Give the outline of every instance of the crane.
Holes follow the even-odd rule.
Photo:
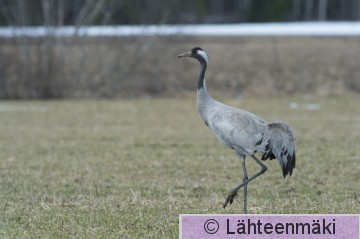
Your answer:
[[[282,121],[268,122],[253,113],[227,105],[215,100],[208,94],[205,82],[205,75],[209,59],[208,55],[201,47],[194,47],[193,49],[177,56],[180,58],[185,57],[189,57],[199,60],[201,68],[197,88],[197,108],[200,115],[206,126],[210,128],[221,143],[235,151],[239,157],[242,164],[243,176],[242,182],[238,186],[231,190],[223,205],[224,210],[229,203],[232,204],[239,190],[244,186],[244,213],[247,214],[247,189],[248,183],[264,173],[268,169],[261,161],[276,159],[282,168],[283,177],[291,176],[296,163],[295,148],[295,137],[291,126]],[[248,178],[246,167],[245,160],[246,155],[250,157],[261,167],[260,171]],[[254,155],[257,153],[261,155],[261,160]]]

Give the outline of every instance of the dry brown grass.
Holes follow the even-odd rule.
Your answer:
[[[202,46],[210,54],[210,65],[208,69],[208,79],[212,88],[223,95],[234,96],[240,94],[263,95],[288,95],[294,93],[303,93],[323,95],[341,95],[351,92],[360,92],[360,69],[357,64],[360,60],[360,38],[356,37],[144,37],[140,38],[125,37],[121,38],[79,38],[72,41],[65,39],[53,39],[48,45],[39,39],[28,39],[24,41],[6,41],[2,39],[0,45],[1,58],[0,59],[1,84],[0,98],[39,98],[48,97],[65,98],[116,97],[120,96],[132,97],[141,95],[162,96],[181,96],[193,91],[196,85],[199,64],[189,60],[181,61],[175,56],[196,46]]]

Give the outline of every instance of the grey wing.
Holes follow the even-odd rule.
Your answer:
[[[269,139],[268,144],[264,153],[261,159],[263,160],[272,159],[276,158],[280,164],[282,168],[284,178],[288,173],[291,177],[294,167],[295,168],[296,159],[295,150],[295,139],[293,131],[289,125],[283,122],[278,121],[276,122],[268,123],[269,131]]]
[[[252,154],[256,151],[257,143],[261,141],[263,136],[264,129],[267,128],[267,125],[254,115],[237,111],[239,112],[232,112],[232,114],[224,114],[216,120],[211,121],[210,127],[221,142],[231,148],[236,150],[238,153],[246,155],[248,154]]]

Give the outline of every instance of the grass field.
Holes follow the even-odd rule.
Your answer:
[[[187,99],[157,99],[82,101],[0,101],[0,238],[178,238],[178,214],[183,213],[242,213],[243,207],[242,193],[237,197],[234,203],[223,210],[222,205],[230,189],[242,180],[241,164],[234,153],[220,144],[198,116],[194,96]],[[293,125],[297,138],[297,165],[292,177],[283,179],[280,167],[273,161],[266,161],[269,171],[249,184],[249,213],[281,214],[286,213],[360,213],[360,96],[339,98],[311,98],[295,97],[254,99],[248,98],[240,100],[222,99],[226,103],[249,110],[268,120],[282,119]],[[289,109],[290,102],[305,103],[317,103],[322,107],[318,110]],[[248,158],[249,174],[254,174],[259,167]]]

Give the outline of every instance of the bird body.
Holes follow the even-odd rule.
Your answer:
[[[288,173],[292,174],[293,169],[295,166],[295,141],[291,127],[285,123],[280,121],[268,123],[260,117],[250,112],[224,104],[213,99],[207,92],[205,81],[205,76],[201,76],[204,77],[198,80],[203,82],[197,91],[197,105],[198,111],[202,119],[205,123],[213,132],[221,143],[230,148],[235,150],[239,154],[244,156],[257,153],[263,154],[262,160],[271,159],[276,158],[283,170],[284,178]]]
[[[263,137],[267,137],[263,133],[266,132],[267,126],[264,120],[249,112],[226,105],[223,104],[214,100],[211,106],[199,109],[199,112],[202,118],[220,141],[226,146],[237,151],[239,153],[245,155],[252,154],[256,152],[260,152],[265,150],[265,145],[266,141],[261,142]],[[241,153],[242,149],[236,149],[237,145],[239,145],[247,151]]]
[[[246,204],[247,190],[247,184],[252,180],[266,171],[266,166],[259,160],[255,157],[254,153],[260,153],[262,156],[261,160],[274,159],[276,158],[282,168],[284,177],[292,174],[296,159],[295,154],[295,140],[291,127],[286,123],[279,121],[269,123],[260,117],[250,112],[227,105],[213,99],[207,92],[205,81],[205,74],[208,62],[208,58],[207,53],[197,46],[188,52],[180,55],[177,57],[192,57],[198,60],[201,65],[201,69],[198,83],[197,96],[197,105],[198,111],[202,119],[205,123],[213,132],[221,143],[230,148],[236,151],[242,161],[244,174],[243,183],[232,190],[224,204],[224,209],[229,201],[231,204],[239,189],[244,186],[244,211],[247,212]],[[245,164],[245,156],[251,156],[261,167],[261,171],[248,180]]]

